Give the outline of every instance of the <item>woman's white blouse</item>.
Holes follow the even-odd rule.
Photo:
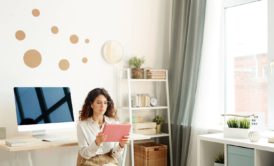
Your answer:
[[[109,152],[112,151],[113,156],[117,158],[121,155],[121,151],[123,150],[119,145],[119,143],[115,142],[104,142],[99,146],[95,143],[96,137],[99,132],[101,132],[101,130],[97,122],[95,122],[92,118],[88,118],[88,119],[83,121],[79,121],[77,125],[77,133],[79,148],[80,146],[79,152],[82,157],[86,159],[88,159],[97,155],[104,154]],[[105,122],[107,124],[115,124],[119,123],[117,120],[104,116]]]

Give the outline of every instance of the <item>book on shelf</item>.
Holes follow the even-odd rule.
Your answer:
[[[136,95],[132,97],[132,107],[149,107],[150,105],[150,96],[147,94],[136,94]]]
[[[162,69],[149,69],[147,70],[146,71],[146,75],[148,79],[166,79],[166,70]]]
[[[156,134],[156,128],[148,128],[146,129],[137,129],[133,130],[134,132],[134,133],[138,134],[151,135]]]
[[[150,128],[155,129],[156,127],[156,123],[154,122],[144,122],[140,123],[133,123],[133,129],[137,129],[135,130],[140,129],[138,130],[143,129],[152,129]]]
[[[151,75],[147,75],[147,78],[150,79],[166,79],[166,77],[164,76],[159,76]]]

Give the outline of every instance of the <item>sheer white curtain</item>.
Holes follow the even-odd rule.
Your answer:
[[[222,52],[223,48],[222,38],[223,16],[223,0],[218,1],[214,0],[207,0],[206,8],[205,25],[203,47],[199,74],[199,78],[194,112],[191,133],[191,138],[188,157],[187,166],[197,166],[197,136],[200,134],[207,133],[209,129],[217,129],[221,125],[222,119],[220,115],[223,111],[223,102],[224,104],[223,95],[223,77],[224,79],[223,70],[223,56]]]

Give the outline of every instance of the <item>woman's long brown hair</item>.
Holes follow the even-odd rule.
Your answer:
[[[114,103],[112,99],[108,93],[104,88],[96,88],[92,90],[88,93],[88,94],[83,105],[81,110],[80,111],[79,120],[83,121],[84,120],[89,119],[87,118],[92,117],[93,113],[93,109],[92,109],[91,105],[99,95],[102,95],[106,97],[108,103],[107,108],[107,109],[104,115],[105,115],[112,118],[117,118],[117,116],[116,112],[114,108]]]

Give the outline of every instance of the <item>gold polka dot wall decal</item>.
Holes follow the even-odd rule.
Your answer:
[[[85,39],[85,43],[89,44],[88,43],[91,41],[89,39]]]
[[[53,26],[51,27],[51,31],[53,34],[57,34],[59,31],[59,30],[57,26]]]
[[[78,37],[78,36],[74,34],[70,36],[70,40],[72,44],[74,44],[78,43],[79,38]]]
[[[21,30],[17,30],[19,31],[16,31],[15,36],[17,40],[24,40],[26,35],[25,36],[25,32]]]
[[[40,11],[38,9],[34,9],[32,10],[32,14],[34,17],[38,17],[40,15]]]
[[[68,69],[70,65],[68,60],[64,59],[63,59],[61,60],[60,60],[59,64],[59,68],[64,71]]]
[[[31,68],[33,68],[38,67],[41,63],[42,59],[41,55],[38,51],[34,49],[29,49],[31,50],[26,51],[23,58],[24,60],[25,65],[26,65]]]
[[[88,59],[85,57],[83,57],[82,60],[83,63],[87,63]]]

